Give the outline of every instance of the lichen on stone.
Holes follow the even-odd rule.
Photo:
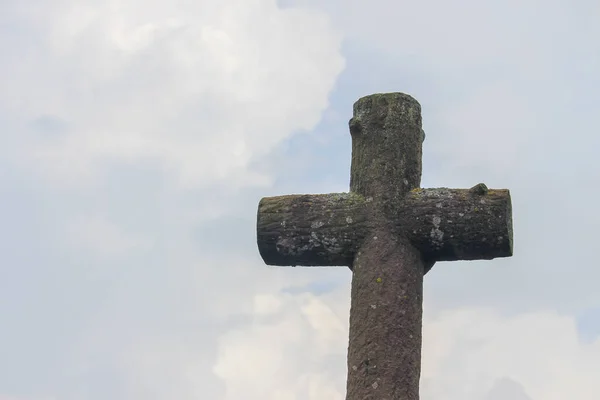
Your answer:
[[[441,221],[441,217],[437,216],[434,216],[432,220],[434,227],[432,228],[430,233],[430,237],[434,245],[439,248],[443,246],[443,241],[444,233],[440,228]]]
[[[323,222],[319,221],[315,221],[311,223],[311,228],[313,229],[317,229],[323,226],[324,224]]]

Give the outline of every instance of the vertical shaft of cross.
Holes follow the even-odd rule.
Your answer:
[[[424,263],[421,254],[395,226],[393,212],[409,190],[419,187],[421,176],[422,135],[420,106],[412,97],[399,93],[364,97],[354,104],[354,116],[350,121],[353,146],[350,190],[372,200],[369,210],[369,235],[361,245],[353,264],[348,363],[347,400],[371,399],[419,400],[419,391]]]
[[[347,400],[378,399],[418,400],[421,356],[421,334],[423,283],[423,263],[419,252],[405,239],[390,239],[390,232],[378,231],[375,237],[369,238],[363,246],[354,263],[353,272],[348,357]]]

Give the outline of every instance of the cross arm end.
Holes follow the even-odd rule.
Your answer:
[[[481,183],[470,189],[449,189],[445,188],[427,189],[416,189],[408,193],[398,222],[411,240],[422,252],[426,258],[435,261],[474,260],[483,259],[487,260],[500,257],[509,257],[513,255],[513,235],[511,199],[509,189],[489,189]]]
[[[263,198],[259,203],[257,217],[257,242],[260,254],[267,265],[288,266],[351,266],[355,252],[365,234],[366,228],[366,219],[364,209],[365,201],[361,196],[351,193],[333,193],[329,194],[280,196]]]

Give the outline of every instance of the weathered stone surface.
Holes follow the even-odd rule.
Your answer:
[[[432,261],[476,260],[512,256],[511,200],[509,191],[492,189],[485,192],[461,189],[436,188],[432,189],[415,189],[407,193],[393,216],[396,231],[398,235],[405,235],[420,251],[425,259]],[[259,252],[267,265],[290,266],[352,266],[355,255],[370,229],[370,225],[367,221],[367,209],[369,202],[363,196],[352,193],[335,193],[312,195],[292,195],[263,198],[259,205],[257,231]]]
[[[439,189],[415,189],[406,194],[402,205],[398,210],[395,221],[398,225],[398,230],[402,231],[421,252],[426,259],[434,261],[478,260],[512,256],[513,249],[512,218],[511,200],[509,191],[505,189],[495,189],[484,192],[462,189],[437,188]]]
[[[367,231],[366,221],[365,202],[362,196],[349,193],[340,194],[302,195],[281,196],[264,198],[259,202],[257,234],[260,254],[267,265],[322,266],[351,266],[356,252]]]
[[[419,400],[423,281],[424,274],[438,261],[487,259],[512,256],[512,220],[509,190],[490,190],[482,183],[470,189],[420,189],[422,145],[424,134],[421,124],[421,107],[415,99],[403,93],[387,93],[363,97],[354,104],[354,115],[349,124],[352,137],[352,157],[350,193],[315,195],[297,195],[263,198],[259,205],[257,223],[257,238],[260,254],[268,265],[349,266],[353,271],[348,356],[347,400],[381,399],[392,400]]]

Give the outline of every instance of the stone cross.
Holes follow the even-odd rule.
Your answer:
[[[423,277],[437,261],[489,259],[512,256],[512,219],[510,193],[507,189],[491,190],[481,183],[470,189],[420,189],[423,133],[420,104],[411,96],[401,93],[386,93],[363,97],[354,104],[354,112],[349,124],[352,141],[350,193],[280,196],[263,198],[258,205],[257,240],[260,254],[267,265],[290,266],[348,266],[352,271],[351,300],[348,355],[347,400],[379,399],[392,400],[419,400],[422,326]]]

